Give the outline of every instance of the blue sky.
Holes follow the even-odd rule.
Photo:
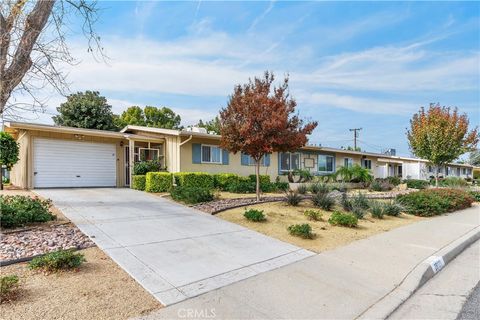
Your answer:
[[[117,113],[133,104],[171,107],[181,115],[185,125],[192,124],[200,118],[205,120],[215,116],[220,108],[225,106],[235,84],[246,82],[249,77],[261,76],[264,70],[271,70],[280,78],[289,72],[291,95],[297,99],[299,112],[302,117],[316,120],[319,124],[311,138],[312,142],[334,147],[352,145],[352,135],[348,128],[362,127],[359,146],[369,151],[378,152],[387,148],[396,148],[401,155],[409,155],[405,134],[412,113],[431,102],[457,107],[470,116],[472,126],[479,123],[480,87],[480,4],[476,2],[217,2],[100,1],[99,6],[102,10],[97,28],[109,59],[108,63],[99,62],[86,53],[84,38],[71,36],[72,52],[82,63],[68,70],[72,90],[97,90],[106,96]],[[39,120],[48,123],[50,115],[63,97],[55,96],[50,99],[48,113]]]

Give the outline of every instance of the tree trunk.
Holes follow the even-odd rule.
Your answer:
[[[440,168],[437,164],[436,168],[435,177],[435,186],[438,187],[439,177],[439,168]]]
[[[4,186],[3,188],[3,166],[4,165],[0,164],[0,190],[3,190]]]
[[[256,160],[255,164],[256,180],[256,200],[259,201],[260,201],[260,160]]]

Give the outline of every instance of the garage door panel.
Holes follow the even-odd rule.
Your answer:
[[[116,146],[113,144],[50,139],[40,138],[34,139],[34,186],[37,188],[60,187],[111,187],[116,186]]]

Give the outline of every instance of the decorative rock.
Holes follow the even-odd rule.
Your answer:
[[[2,234],[0,242],[0,262],[8,260],[30,257],[36,255],[58,250],[60,249],[77,248],[81,249],[94,246],[93,242],[77,228],[71,224],[64,224],[60,225],[56,225],[34,228],[23,231]]]

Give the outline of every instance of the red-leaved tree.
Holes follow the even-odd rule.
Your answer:
[[[307,136],[317,127],[317,122],[310,122],[306,123],[295,114],[296,102],[288,93],[288,76],[278,88],[273,86],[274,74],[266,71],[263,78],[256,78],[243,85],[237,85],[229,99],[228,105],[220,111],[221,147],[233,153],[242,152],[250,156],[255,162],[257,202],[260,198],[260,160],[267,154],[274,152],[287,152],[294,151],[303,146],[307,143]]]

